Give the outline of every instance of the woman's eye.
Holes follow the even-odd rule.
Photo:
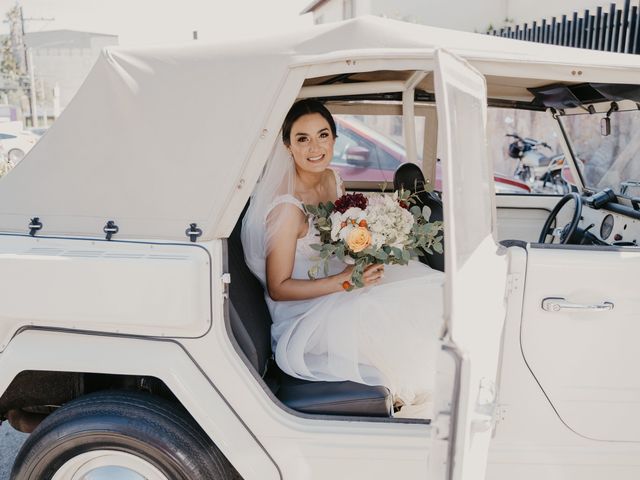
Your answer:
[[[299,143],[303,143],[308,141],[308,138],[306,137],[298,137],[298,141]]]
[[[330,135],[326,132],[324,132],[320,134],[320,138],[324,139],[328,137]]]

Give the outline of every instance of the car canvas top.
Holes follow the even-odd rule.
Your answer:
[[[0,182],[0,232],[25,233],[31,217],[39,216],[43,224],[42,234],[101,238],[107,220],[114,220],[119,228],[119,238],[142,239],[186,240],[185,230],[194,222],[203,230],[202,240],[228,236],[255,183],[277,138],[283,117],[309,77],[308,86],[334,74],[370,72],[367,78],[403,81],[410,70],[433,70],[433,52],[443,47],[467,59],[487,78],[489,96],[529,101],[534,98],[526,88],[576,80],[576,71],[581,71],[580,81],[635,82],[640,59],[632,56],[522,43],[514,50],[514,41],[482,35],[456,32],[371,17],[365,17],[287,34],[261,43],[253,41],[235,45],[205,44],[137,49],[113,48],[105,49],[73,101],[24,161]],[[433,74],[428,74],[417,88],[433,91]],[[189,146],[157,140],[189,136]],[[166,96],[166,92],[187,85],[180,96]],[[212,116],[209,109],[193,109],[194,104],[211,106],[216,113]],[[503,81],[505,75],[520,77],[522,82]],[[541,73],[540,65],[558,66]],[[173,175],[163,174],[169,168]]]

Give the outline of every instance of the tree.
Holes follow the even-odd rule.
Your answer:
[[[1,40],[0,45],[0,74],[1,78],[0,87],[0,91],[6,94],[11,104],[21,105],[26,95],[27,83],[24,41],[22,26],[22,16],[20,8],[17,4],[7,12],[5,17],[10,26],[8,35]]]

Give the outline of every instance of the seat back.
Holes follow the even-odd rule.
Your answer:
[[[443,207],[442,202],[435,194],[425,191],[425,179],[420,167],[412,163],[404,163],[398,167],[394,174],[394,189],[397,190],[403,188],[412,192],[417,192],[418,200],[424,205],[428,206],[431,210],[431,221],[443,221]],[[434,252],[430,255],[421,258],[422,262],[427,264],[435,270],[444,271],[444,248],[442,253]],[[443,248],[444,246],[444,237],[443,239]]]
[[[228,265],[231,281],[229,292],[230,301],[229,316],[233,335],[243,351],[261,377],[265,374],[269,359],[272,355],[270,330],[272,322],[264,297],[264,290],[261,284],[246,265],[241,238],[242,219],[248,207],[245,207],[228,240]]]

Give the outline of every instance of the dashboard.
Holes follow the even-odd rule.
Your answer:
[[[579,226],[582,238],[579,243],[588,244],[619,246],[636,246],[640,244],[640,212],[628,200],[624,199],[608,202],[596,208],[592,204],[589,197],[584,197],[582,214]]]

